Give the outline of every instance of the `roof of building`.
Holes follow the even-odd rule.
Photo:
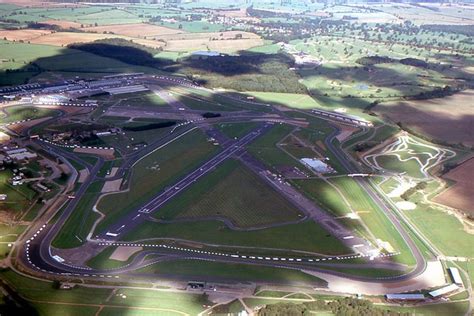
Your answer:
[[[451,267],[448,269],[450,273],[455,284],[462,285],[463,283],[463,282],[458,269],[454,267]]]
[[[429,292],[429,295],[433,297],[437,297],[454,291],[458,289],[459,287],[455,284],[451,284],[446,286],[431,292]]]
[[[422,294],[386,294],[385,297],[390,300],[421,300],[425,299],[425,296]]]

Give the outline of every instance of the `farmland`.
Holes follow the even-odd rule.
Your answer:
[[[474,213],[472,197],[474,196],[474,188],[472,185],[472,180],[474,176],[474,159],[470,159],[446,174],[443,178],[455,181],[455,184],[451,187],[444,191],[435,198],[434,201],[467,212],[471,217]]]
[[[472,117],[472,108],[471,103],[474,96],[474,90],[467,90],[448,97],[428,100],[421,100],[398,102],[383,103],[377,106],[375,110],[378,113],[394,122],[402,122],[403,125],[418,133],[422,134],[437,140],[452,144],[462,143],[466,146],[474,146],[472,134],[470,134]],[[448,104],[457,104],[454,108],[446,106]]]

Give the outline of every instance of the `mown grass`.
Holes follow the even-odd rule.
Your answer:
[[[181,177],[196,168],[216,152],[217,148],[206,141],[205,135],[201,132],[196,130],[185,135],[164,147],[152,153],[141,160],[134,166],[128,183],[130,190],[126,192],[108,195],[101,199],[97,208],[107,216],[98,226],[97,231],[99,232],[109,226],[113,221],[147,201],[167,186],[171,185]]]
[[[302,282],[307,283],[318,284],[318,286],[325,286],[327,283],[319,278],[297,271],[286,269],[280,269],[271,267],[240,264],[212,262],[192,260],[177,260],[177,261],[158,263],[143,269],[138,272],[152,272],[158,274],[170,275],[177,274],[183,276],[187,276],[190,278],[202,278],[209,277],[222,278],[231,280],[248,281],[259,281],[282,282],[286,284],[298,283]]]
[[[162,219],[196,219],[217,216],[227,218],[235,225],[242,228],[259,226],[282,222],[295,221],[302,217],[298,210],[274,190],[261,180],[257,175],[235,160],[229,160],[194,184],[178,197],[155,214],[155,217]]]
[[[103,186],[103,182],[94,182],[87,189],[77,206],[66,221],[52,242],[52,247],[63,248],[73,248],[82,245],[86,238],[94,222],[98,218],[98,214],[93,212],[93,206]]]
[[[341,196],[334,187],[329,184],[323,180],[319,179],[312,179],[308,180],[292,180],[297,186],[300,189],[308,196],[325,209],[330,212],[335,216],[345,216],[350,213],[350,207],[346,204]]]
[[[132,241],[154,238],[171,239],[175,238],[213,244],[251,247],[298,250],[327,254],[338,254],[351,253],[340,241],[330,235],[320,226],[312,221],[308,221],[297,224],[291,224],[282,226],[251,231],[235,231],[230,229],[223,223],[216,221],[200,221],[196,222],[192,222],[169,224],[165,224],[149,222],[144,223],[138,228],[123,237],[123,240]]]
[[[235,137],[239,138],[249,133],[252,129],[256,128],[257,124],[256,122],[247,122],[243,123],[223,123],[217,124],[217,128],[228,137],[230,138],[234,138]]]
[[[36,195],[36,192],[30,188],[27,184],[25,184],[18,186],[14,186],[9,183],[9,180],[13,175],[12,171],[8,170],[0,171],[0,190],[1,194],[6,194],[7,196],[6,200],[0,202],[0,210],[8,212],[11,215],[15,216],[26,210],[31,204]]]
[[[159,314],[168,310],[168,312],[175,311],[192,315],[196,315],[206,309],[202,306],[210,304],[204,295],[187,293],[174,293],[161,291],[145,290],[120,289],[109,299],[109,304],[125,307],[138,307],[155,308],[154,315]],[[127,298],[122,298],[124,294]],[[159,309],[164,309],[160,313]],[[114,311],[118,311],[115,308]]]
[[[270,103],[278,105],[282,105],[286,106],[290,108],[303,109],[307,109],[318,108],[322,106],[314,99],[310,96],[306,94],[283,93],[271,92],[246,92],[244,93],[254,97],[259,101],[266,103]]]
[[[442,253],[448,256],[457,256],[470,258],[474,257],[474,249],[472,246],[474,243],[474,236],[465,231],[461,222],[454,216],[441,211],[429,206],[427,203],[419,202],[415,210],[403,211],[403,212],[421,231]]]
[[[287,166],[301,166],[301,163],[294,159],[276,146],[276,144],[293,130],[293,127],[282,124],[276,124],[271,130],[260,137],[254,142],[248,146],[248,152],[263,162],[269,167],[273,169],[278,169],[278,167]]]
[[[128,260],[122,261],[109,258],[112,257],[111,256],[117,248],[116,246],[112,246],[106,248],[97,255],[86,262],[86,265],[92,268],[96,269],[105,270],[118,268],[126,265],[130,261]]]
[[[386,242],[389,242],[394,251],[400,251],[402,255],[394,257],[394,259],[406,264],[411,265],[415,263],[414,259],[401,235],[383,212],[375,203],[355,180],[351,178],[335,178],[330,181],[337,186],[348,201],[352,208],[360,217],[370,231],[376,238]]]
[[[0,276],[21,295],[28,300],[47,301],[69,303],[79,303],[100,304],[104,303],[106,299],[112,290],[104,288],[89,288],[78,286],[70,290],[57,290],[53,288],[52,283],[40,281],[23,276],[9,270],[1,272]]]
[[[55,116],[59,114],[59,111],[48,109],[39,108],[28,106],[15,106],[11,107],[5,108],[5,112],[9,115],[1,118],[0,121],[3,123],[7,123],[14,122],[27,119],[34,119],[51,116]]]

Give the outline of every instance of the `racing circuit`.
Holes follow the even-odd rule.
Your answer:
[[[379,251],[372,243],[339,223],[337,219],[305,197],[290,185],[281,183],[268,175],[267,168],[246,150],[247,146],[269,131],[274,125],[283,123],[298,126],[300,122],[273,107],[270,114],[253,111],[243,111],[208,119],[198,119],[200,112],[188,108],[166,92],[166,85],[178,85],[187,89],[204,89],[184,79],[135,75],[127,78],[131,83],[151,86],[171,106],[171,110],[155,110],[134,108],[132,113],[146,117],[161,113],[168,117],[185,119],[187,123],[180,126],[146,146],[125,155],[115,175],[106,180],[121,179],[139,161],[151,153],[166,146],[195,129],[200,129],[219,143],[219,151],[204,163],[179,179],[171,186],[159,192],[151,199],[117,220],[102,231],[90,232],[87,241],[73,251],[80,253],[91,249],[96,253],[112,245],[131,247],[139,246],[146,248],[128,264],[120,268],[108,270],[100,270],[68,263],[68,258],[60,257],[50,244],[80,202],[89,186],[95,181],[101,179],[97,174],[104,164],[104,159],[99,157],[94,164],[83,161],[75,153],[55,144],[36,139],[26,140],[40,146],[46,151],[69,164],[69,160],[81,165],[88,170],[89,177],[74,190],[74,200],[63,195],[53,204],[46,220],[35,223],[18,248],[18,262],[34,274],[66,276],[79,276],[83,278],[117,278],[130,271],[134,271],[160,261],[176,259],[208,260],[218,262],[231,262],[308,271],[322,277],[326,276],[358,281],[362,284],[358,290],[372,293],[371,285],[392,284],[390,291],[397,292],[406,280],[419,280],[427,270],[428,263],[407,231],[395,208],[381,196],[367,177],[354,177],[356,182],[381,210],[400,234],[415,259],[416,265],[404,275],[383,279],[375,277],[356,276],[324,269],[324,265],[358,258],[366,261],[359,265],[380,268],[394,267],[398,264],[385,259],[398,256],[399,252],[388,253]],[[233,252],[227,247],[202,250],[190,247],[177,247],[157,242],[122,242],[121,237],[149,220],[150,214],[158,212],[168,202],[175,198],[188,187],[229,158],[236,158],[309,218],[318,223],[350,249],[353,253],[337,256],[310,256],[306,255],[278,256],[260,255],[254,251],[247,253]],[[378,170],[382,168],[377,162],[378,156],[393,155],[403,162],[400,151],[406,151],[409,145],[426,146],[407,137],[401,137],[380,153],[365,157],[365,161]],[[341,130],[334,124],[334,131],[325,138],[324,144],[336,156],[348,174],[357,174],[359,169],[334,140]],[[230,139],[212,125],[219,123],[231,123],[257,121],[257,127],[238,139]],[[356,126],[364,130],[372,127],[367,123],[339,113],[332,115],[325,111],[307,111],[309,115],[329,121]],[[421,172],[426,176],[429,168],[443,161],[452,153],[432,147],[428,148],[436,153],[424,153],[429,157],[425,160],[414,158],[420,165]],[[234,97],[238,101],[257,107],[269,105]],[[426,277],[418,284],[414,281],[413,288],[426,285]],[[119,109],[112,107],[108,111],[120,117]],[[147,259],[150,254],[159,254],[161,259]],[[23,88],[17,88],[12,93],[26,94]],[[33,92],[38,93],[42,86],[32,86]],[[60,215],[51,220],[60,209]]]

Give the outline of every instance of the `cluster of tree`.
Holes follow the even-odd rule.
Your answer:
[[[61,27],[57,25],[50,24],[37,22],[29,22],[27,25],[28,28],[35,29],[48,30],[57,31],[61,30]]]
[[[391,63],[395,60],[391,58],[386,56],[380,56],[376,55],[374,56],[368,56],[362,57],[356,60],[357,63],[364,66],[380,64],[385,63]]]
[[[160,49],[156,49],[135,43],[131,41],[119,38],[112,38],[110,39],[99,40],[89,43],[84,43],[72,44],[67,47],[84,51],[105,57],[113,58],[129,64],[145,66],[158,68],[169,64],[172,62],[153,57],[161,51]]]
[[[356,60],[357,63],[361,65],[367,66],[380,64],[387,63],[396,63],[398,62],[405,65],[409,65],[411,66],[423,68],[427,68],[428,67],[428,63],[422,60],[415,58],[405,58],[397,60],[386,56],[381,56],[376,55],[372,56],[368,56],[362,57]]]
[[[248,7],[246,11],[248,15],[252,17],[265,18],[283,17],[287,17],[290,15],[288,14],[287,14],[271,11],[256,9],[252,6]]]
[[[2,287],[2,291],[5,296],[1,297],[4,302],[0,302],[0,315],[17,315],[34,316],[38,315],[34,308],[23,298],[13,290],[13,288],[2,280],[0,280],[0,287]],[[10,268],[2,268],[2,271],[8,271]]]
[[[123,127],[123,130],[136,132],[163,128],[174,126],[177,123],[174,121],[168,121],[164,122],[154,123],[144,125],[132,126],[127,126]]]
[[[427,25],[423,25],[419,27],[424,30],[428,30],[434,32],[441,32],[452,33],[461,34],[469,36],[474,36],[474,25],[443,25],[433,24],[429,24]]]
[[[402,58],[404,59],[400,59],[399,61],[401,64],[408,65],[421,68],[428,68],[428,63],[422,60],[415,58]]]
[[[258,311],[258,316],[275,316],[284,315],[293,316],[310,315],[316,311],[327,311],[337,316],[345,316],[349,315],[354,316],[407,316],[411,314],[407,313],[400,313],[396,311],[393,311],[374,306],[370,301],[351,298],[342,298],[333,301],[327,302],[323,300],[316,300],[312,302],[307,302],[299,304],[287,303],[272,304],[266,306]]]
[[[404,193],[400,195],[401,198],[407,201],[413,194],[420,190],[424,190],[428,184],[424,181],[417,183],[414,187],[407,189]]]
[[[271,92],[304,93],[307,91],[305,86],[299,82],[299,76],[289,69],[294,66],[294,60],[291,56],[284,54],[268,54],[244,52],[239,55],[230,56],[226,55],[199,58],[195,57],[191,57],[180,60],[181,73],[188,75],[198,83],[212,88],[221,87],[241,91],[262,91]]]
[[[89,133],[84,133],[76,137],[75,140],[79,142],[81,145],[86,146],[98,146],[106,144],[95,134],[91,132]]]
[[[466,149],[474,150],[474,146],[469,147],[465,145],[461,142],[455,144],[442,140],[438,139],[434,139],[418,132],[405,125],[401,122],[397,122],[396,124],[403,130],[419,138],[438,145],[457,148],[465,150]]]
[[[433,90],[429,91],[424,91],[419,93],[415,95],[403,97],[406,99],[419,100],[431,99],[436,98],[441,98],[452,95],[458,91],[457,89],[451,88],[450,86],[446,86],[442,88],[438,87]]]
[[[207,113],[203,113],[202,116],[204,118],[216,118],[221,116],[221,114],[219,113],[209,112],[205,112]]]

